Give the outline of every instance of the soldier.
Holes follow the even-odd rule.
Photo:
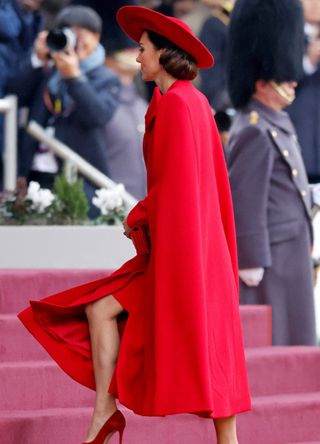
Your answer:
[[[312,201],[306,174],[295,131],[288,115],[282,110],[294,100],[296,83],[302,71],[303,45],[303,14],[299,0],[238,0],[231,19],[228,75],[229,89],[232,102],[239,112],[232,126],[227,152],[228,165],[235,212],[239,260],[240,298],[242,304],[270,304],[273,311],[273,344],[291,345],[295,344],[314,345],[316,340],[311,251],[312,228],[310,214]]]

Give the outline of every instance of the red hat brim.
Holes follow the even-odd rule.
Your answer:
[[[142,6],[124,6],[117,11],[117,20],[120,26],[125,33],[136,42],[139,43],[141,36],[146,29],[157,33],[163,36],[194,58],[199,68],[208,68],[212,66],[214,62],[213,56],[203,43],[195,36],[190,28],[182,21],[165,15]]]

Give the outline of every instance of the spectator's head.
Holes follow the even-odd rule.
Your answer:
[[[106,62],[107,66],[115,72],[120,78],[123,82],[128,84],[132,82],[139,71],[140,67],[136,60],[138,56],[138,49],[130,47],[128,48],[124,47],[112,52],[107,55]]]
[[[229,91],[230,97],[235,108],[244,108],[255,95],[268,96],[273,104],[275,97],[277,109],[286,106],[293,100],[296,83],[302,75],[302,63],[304,47],[303,18],[303,13],[300,0],[237,0],[234,7],[229,27],[228,60],[228,66],[227,70]]]
[[[71,28],[76,35],[77,39],[76,50],[81,60],[87,58],[96,48],[99,43],[102,29],[102,21],[100,17],[92,8],[81,6],[70,6],[63,9],[57,16],[54,25],[57,28]]]
[[[304,14],[306,22],[313,24],[319,25],[320,23],[320,0],[302,0],[302,2],[304,10]]]
[[[178,18],[190,13],[194,9],[196,2],[196,0],[173,0],[173,6],[174,16]]]
[[[20,7],[24,10],[32,12],[40,9],[41,6],[43,2],[43,0],[18,0],[18,3]]]

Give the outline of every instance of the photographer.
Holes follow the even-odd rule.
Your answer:
[[[101,33],[101,19],[90,7],[72,6],[64,9],[57,15],[54,32],[43,31],[37,37],[32,56],[26,60],[20,71],[10,83],[11,92],[18,95],[20,106],[29,106],[29,120],[34,120],[48,129],[48,132],[69,146],[86,160],[104,173],[108,174],[105,149],[105,125],[112,116],[118,104],[119,81],[115,75],[105,67],[105,52],[99,42]],[[60,166],[52,153],[44,146],[39,144],[24,131],[20,144],[19,173],[29,180],[36,180],[44,187],[52,187],[56,175]],[[85,184],[87,194],[90,199],[94,191],[92,185]]]

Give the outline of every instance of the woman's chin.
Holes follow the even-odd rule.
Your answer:
[[[142,80],[147,82],[149,81],[153,81],[154,79],[149,76],[145,73],[141,71],[141,74]]]

